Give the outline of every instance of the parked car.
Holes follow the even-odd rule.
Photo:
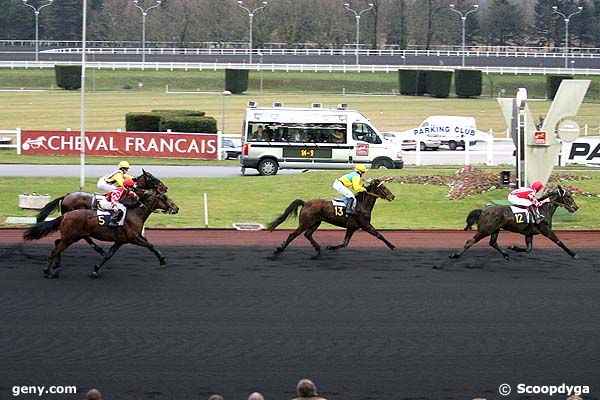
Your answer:
[[[230,138],[223,138],[221,147],[223,155],[223,159],[237,159],[241,156],[242,148],[240,139]]]
[[[383,135],[385,139],[396,142],[400,145],[401,150],[405,151],[416,150],[416,140],[406,135],[402,135],[398,133],[390,132],[384,132]],[[420,143],[420,151],[431,150],[438,150],[441,144],[441,141],[431,137],[426,136]]]

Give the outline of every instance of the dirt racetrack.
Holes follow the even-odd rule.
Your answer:
[[[239,245],[168,245],[157,241],[170,266],[157,270],[158,262],[148,250],[124,246],[98,281],[88,277],[98,257],[88,246],[74,245],[63,257],[64,270],[59,280],[42,279],[42,266],[51,247],[49,242],[28,243],[19,249],[10,239],[9,230],[0,235],[0,333],[0,399],[12,399],[12,385],[78,385],[78,395],[54,397],[47,395],[41,399],[81,399],[88,387],[99,387],[108,399],[206,399],[215,392],[229,399],[245,399],[251,391],[260,391],[269,399],[292,399],[296,382],[305,376],[315,381],[327,399],[497,399],[499,384],[550,385],[590,385],[591,394],[584,399],[600,399],[600,321],[598,314],[600,299],[600,250],[592,248],[592,235],[567,237],[563,240],[577,250],[582,259],[572,260],[560,250],[543,245],[545,239],[535,239],[532,255],[515,254],[509,263],[486,244],[473,249],[461,260],[448,260],[449,248],[462,233],[449,234],[446,240],[428,238],[426,246],[403,247],[391,252],[375,241],[367,247],[361,239],[344,252],[328,253],[320,260],[310,260],[311,251],[303,237],[277,260],[267,259],[273,249],[268,235],[259,244]],[[323,244],[337,243],[341,238],[340,232],[321,234]],[[533,398],[512,393],[509,399]],[[277,244],[287,231],[273,239]],[[184,237],[173,233],[164,237]]]

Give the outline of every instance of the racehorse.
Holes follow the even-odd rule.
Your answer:
[[[26,230],[23,236],[25,240],[36,240],[42,238],[55,231],[60,230],[61,237],[55,241],[55,246],[49,256],[47,266],[44,270],[44,276],[57,279],[60,269],[61,253],[72,244],[87,237],[114,243],[100,263],[94,266],[93,277],[98,277],[100,268],[110,259],[123,244],[130,243],[147,248],[155,254],[162,266],[166,265],[164,256],[143,236],[142,231],[145,222],[153,211],[160,210],[170,214],[176,214],[179,210],[176,204],[165,194],[156,189],[143,192],[137,189],[140,196],[139,207],[128,209],[123,227],[111,228],[101,224],[95,210],[82,209],[70,211],[51,221],[42,221]]]
[[[477,222],[477,232],[474,237],[466,242],[463,249],[451,254],[449,258],[459,258],[465,251],[485,237],[490,236],[489,244],[502,254],[505,259],[510,260],[507,252],[497,245],[497,240],[500,229],[518,233],[525,235],[526,248],[510,246],[509,249],[519,252],[525,252],[529,253],[532,249],[533,235],[541,234],[550,239],[572,257],[576,259],[578,256],[563,243],[552,230],[552,218],[559,205],[572,213],[577,211],[578,207],[570,192],[560,186],[548,192],[539,200],[547,199],[551,200],[539,207],[540,214],[545,218],[538,224],[516,223],[515,218],[510,206],[490,206],[483,209],[472,210],[467,217],[467,224],[464,230],[470,230],[473,224]]]
[[[367,191],[356,194],[356,213],[349,216],[347,221],[343,208],[334,205],[331,200],[315,199],[305,202],[300,199],[294,200],[280,216],[268,225],[268,230],[272,231],[292,215],[298,216],[298,207],[302,207],[299,214],[299,225],[275,251],[275,255],[280,253],[298,236],[304,232],[304,236],[310,241],[317,253],[313,258],[318,258],[321,254],[320,245],[314,240],[313,235],[323,221],[341,227],[346,227],[346,234],[342,244],[334,246],[327,246],[327,250],[335,250],[347,246],[352,236],[358,229],[362,229],[381,240],[392,250],[396,247],[382,236],[371,224],[371,213],[377,199],[382,198],[389,201],[393,201],[395,197],[384,183],[394,178],[383,178],[381,179],[374,179],[365,187]]]
[[[36,218],[37,223],[44,221],[53,211],[60,209],[61,215],[73,210],[82,209],[92,209],[95,196],[93,194],[85,192],[71,192],[48,203],[41,209]],[[142,174],[134,179],[139,189],[155,189],[162,193],[166,193],[168,189],[166,185],[159,179],[150,173],[142,169]],[[105,254],[104,250],[93,242],[90,238],[83,238],[95,251],[104,256]]]

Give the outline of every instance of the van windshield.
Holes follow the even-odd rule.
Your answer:
[[[292,123],[286,123],[250,122],[246,133],[248,142],[274,142],[323,143],[346,143],[346,127],[344,124],[324,123],[304,124]]]
[[[381,138],[377,134],[369,125],[362,123],[352,123],[352,136],[354,140],[362,141],[373,144],[381,144],[382,142]]]

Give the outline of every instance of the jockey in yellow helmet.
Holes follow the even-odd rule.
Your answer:
[[[130,168],[130,164],[126,161],[121,161],[118,166],[118,169],[110,172],[99,179],[97,183],[98,188],[105,192],[110,192],[118,187],[122,187],[124,179],[133,179],[133,177],[127,173]]]
[[[367,172],[367,168],[362,164],[357,164],[355,167],[353,172],[346,174],[334,181],[333,186],[334,189],[348,199],[346,209],[346,214],[355,214],[356,201],[354,192],[359,193],[367,190],[362,186],[361,180],[362,176]]]

